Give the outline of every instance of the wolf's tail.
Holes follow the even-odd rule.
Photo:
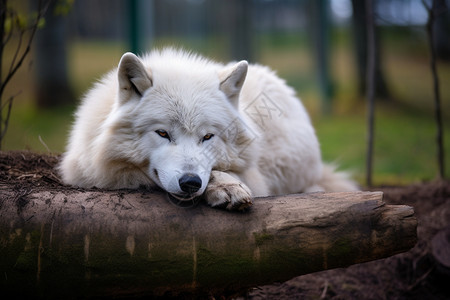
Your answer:
[[[357,183],[351,179],[348,173],[344,172],[340,172],[336,171],[336,167],[334,165],[324,164],[322,177],[318,185],[326,192],[336,192],[351,191],[355,191],[359,190]]]

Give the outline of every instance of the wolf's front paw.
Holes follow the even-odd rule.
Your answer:
[[[207,188],[206,193],[205,191],[206,201],[213,207],[224,207],[229,210],[243,210],[248,207],[252,205],[252,198],[251,193],[245,185],[241,184],[225,184],[221,185],[218,185]]]
[[[223,207],[229,210],[243,210],[252,205],[252,194],[250,190],[247,186],[230,175],[223,172],[213,171],[210,181],[205,192],[205,196],[207,203],[213,207]]]

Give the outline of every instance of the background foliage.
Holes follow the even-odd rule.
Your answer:
[[[356,58],[355,34],[351,11],[351,1],[325,1],[327,10],[326,37],[328,42],[329,76],[332,86],[330,112],[324,113],[325,102],[321,93],[317,70],[316,42],[319,36],[313,1],[251,1],[251,7],[243,8],[233,1],[201,0],[183,0],[161,1],[136,1],[145,17],[139,24],[141,50],[172,45],[182,47],[223,62],[235,59],[245,59],[270,66],[295,89],[310,113],[322,146],[325,161],[335,162],[343,169],[349,169],[362,184],[364,178],[366,138],[366,115],[364,95],[359,90],[358,62]],[[420,11],[421,1],[379,0],[377,8],[377,26],[380,49],[380,63],[389,91],[389,97],[377,98],[374,170],[374,183],[379,184],[400,184],[433,179],[437,174],[432,84],[425,26],[426,19]],[[123,52],[131,50],[129,1],[96,1],[76,0],[59,20],[63,30],[59,42],[64,44],[68,88],[74,99],[79,99],[100,76],[116,66]],[[61,153],[64,149],[74,110],[79,100],[64,101],[59,95],[60,103],[43,106],[36,100],[44,70],[55,70],[50,60],[41,60],[34,47],[34,52],[26,61],[6,90],[5,95],[19,94],[15,100],[9,129],[4,142],[4,150],[30,149],[35,151]],[[450,60],[441,54],[438,63],[444,118],[446,173],[450,175]],[[231,28],[230,21],[240,14],[242,9],[247,9],[243,17],[252,22],[240,23],[248,33],[240,37],[234,36],[237,28]],[[248,41],[246,52],[232,49],[239,39]],[[20,9],[31,9],[31,1],[17,1]],[[4,60],[12,59],[13,51],[6,49]],[[46,16],[45,27],[51,26],[50,9]],[[442,22],[450,22],[448,12]],[[45,95],[53,94],[51,88]],[[42,37],[38,31],[37,41]]]

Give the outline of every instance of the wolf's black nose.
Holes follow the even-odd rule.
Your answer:
[[[185,173],[179,180],[179,185],[182,191],[183,191],[189,194],[192,194],[196,192],[201,188],[202,182],[199,176],[195,174],[189,173]]]

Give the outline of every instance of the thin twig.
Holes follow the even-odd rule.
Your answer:
[[[12,106],[14,96],[11,96],[7,101],[5,104],[8,103],[8,105],[6,117],[4,121],[2,120],[4,126],[2,128],[0,135],[0,141],[3,140],[4,137],[8,128]],[[3,113],[3,107],[2,105],[2,109],[0,112],[1,113]]]
[[[0,81],[1,87],[3,87],[3,78],[2,74],[3,66],[3,59],[4,47],[5,45],[3,41],[5,29],[5,22],[7,14],[7,0],[0,0],[1,7],[0,14],[0,37],[2,40],[2,44],[0,48]],[[3,107],[0,111],[0,133],[3,132]],[[2,100],[3,88],[2,88],[0,94],[0,106],[2,106]],[[1,136],[0,139],[0,149],[1,151],[2,140]]]
[[[414,283],[408,286],[407,289],[408,291],[412,291],[414,289],[419,285],[425,281],[433,270],[435,269],[435,266],[431,266],[424,274],[414,281]]]
[[[0,96],[1,96],[5,87],[20,67],[27,56],[31,49],[31,44],[33,40],[38,27],[39,22],[48,7],[48,2],[43,10],[41,7],[42,7],[42,0],[40,0],[39,3],[38,15],[37,16],[35,22],[31,27],[31,31],[29,39],[26,47],[24,51],[16,65],[12,68],[3,82],[1,87],[0,90]],[[21,34],[22,36],[24,31],[22,31]]]
[[[328,280],[325,280],[324,286],[324,290],[323,288],[320,298],[321,299],[325,299],[327,295],[329,283]]]
[[[21,30],[20,33],[17,47],[10,65],[9,72],[10,73],[12,73],[12,71],[14,68],[15,63],[18,56],[22,47],[22,43],[24,34],[25,34],[25,30]]]
[[[17,93],[16,94],[9,97],[8,100],[4,101],[6,102],[2,104],[0,110],[3,111],[8,104],[8,103],[14,101],[12,100],[23,92],[21,91]]]
[[[43,0],[39,0],[37,15],[32,26],[27,29],[19,29],[20,31],[18,44],[7,74],[4,80],[0,70],[0,108],[1,106],[0,115],[0,150],[2,145],[2,141],[8,128],[14,96],[10,97],[3,105],[2,102],[3,94],[6,87],[17,71],[21,66],[31,49],[31,45],[34,38],[40,22],[43,16],[49,7],[50,1],[46,1],[45,5],[43,5]],[[13,22],[12,21],[10,30],[5,39],[5,30],[4,23],[6,19],[6,15],[9,13],[11,19],[15,16],[14,11],[8,11],[7,4],[7,0],[2,0],[2,5],[0,31],[2,42],[0,53],[0,66],[3,66],[3,50],[6,44],[10,39],[13,34],[14,28]],[[29,29],[31,31],[24,51],[20,55],[24,36]],[[5,118],[3,116],[3,111],[7,103],[7,112]]]
[[[3,46],[4,48],[9,41],[13,34],[13,32],[12,27],[10,31],[9,29],[8,35],[6,37],[3,41],[2,47]],[[10,17],[12,20],[13,15],[10,11]]]
[[[48,153],[51,153],[50,149],[47,145],[43,140],[41,136],[39,135],[38,134],[38,138],[40,142],[46,149]]]

